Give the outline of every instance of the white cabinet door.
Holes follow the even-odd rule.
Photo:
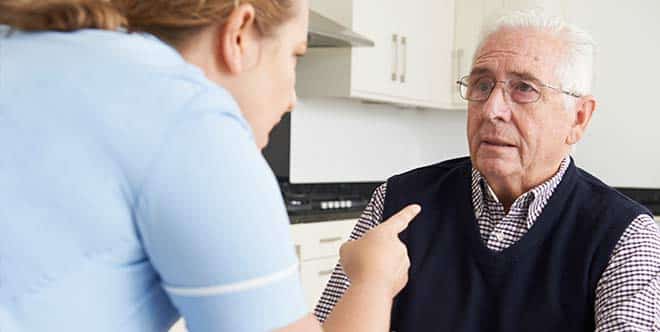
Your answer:
[[[407,93],[421,100],[428,100],[433,108],[447,108],[452,105],[452,90],[455,79],[451,69],[454,37],[453,26],[455,12],[453,0],[416,0],[420,2],[417,9],[411,12],[410,20],[420,20],[427,22],[425,26],[413,25],[419,28],[415,33],[411,33],[410,52],[417,55],[415,59],[411,58],[408,64],[409,68],[409,84]],[[425,95],[414,95],[422,91]]]
[[[434,73],[430,70],[433,61],[437,61],[437,57],[433,54],[435,50],[434,45],[435,34],[433,17],[429,14],[432,10],[434,0],[413,0],[400,7],[396,16],[401,20],[398,27],[401,35],[400,48],[399,85],[397,92],[399,97],[415,101],[426,102],[431,102],[432,77]],[[445,0],[436,0],[441,3]]]
[[[323,0],[312,1],[312,9],[344,23],[349,22],[351,29],[372,39],[375,47],[357,47],[349,49],[313,49],[299,62],[297,91],[302,98],[328,97],[345,97],[412,106],[436,108],[447,108],[451,106],[449,82],[453,80],[450,69],[453,45],[454,13],[453,8],[454,0],[412,0],[405,2],[390,0]]]
[[[399,79],[398,70],[400,61],[399,56],[401,34],[398,28],[399,22],[394,10],[396,3],[392,0],[360,0],[353,2],[353,29],[370,38],[376,44],[372,47],[359,47],[351,49],[351,93],[356,96],[371,95],[376,99],[380,96],[397,96],[396,90],[399,86]]]
[[[373,48],[353,48],[352,67],[352,91],[355,96],[381,95],[388,101],[427,107],[444,107],[450,105],[450,92],[448,83],[451,79],[449,68],[451,64],[451,52],[453,41],[454,0],[411,0],[403,4],[390,0],[365,0],[354,2],[354,28],[372,37],[377,45]]]

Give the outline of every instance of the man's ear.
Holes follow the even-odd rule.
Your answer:
[[[581,97],[577,102],[576,109],[576,115],[575,120],[566,139],[566,143],[570,145],[574,145],[581,139],[585,132],[589,124],[593,114],[596,108],[596,102],[595,98],[591,95]]]
[[[218,46],[216,54],[216,58],[219,63],[220,67],[224,69],[231,74],[236,74],[240,73],[251,66],[256,62],[258,51],[258,37],[257,28],[255,22],[255,8],[250,4],[243,4],[234,9],[224,24],[218,27]]]

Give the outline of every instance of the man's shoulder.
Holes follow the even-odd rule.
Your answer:
[[[628,212],[633,218],[641,214],[653,215],[645,206],[627,196],[618,190],[608,185],[598,178],[585,170],[578,167],[577,172],[579,183],[578,190],[587,191],[592,204],[598,204],[602,205],[600,210],[612,213],[611,209],[622,209]],[[633,219],[626,218],[622,221],[630,222]]]

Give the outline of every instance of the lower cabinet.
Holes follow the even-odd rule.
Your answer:
[[[339,249],[343,243],[347,241],[352,230],[356,223],[357,219],[330,221],[316,223],[296,224],[291,226],[291,234],[296,254],[300,263],[299,268],[300,277],[306,303],[309,311],[313,310],[332,273],[339,258]],[[186,332],[185,324],[182,318],[168,332]]]
[[[323,258],[300,263],[300,271],[301,281],[305,297],[305,299],[309,309],[312,310],[316,305],[338,261],[338,257],[333,257],[329,258]]]
[[[300,262],[300,276],[306,302],[310,311],[314,308],[339,259],[339,249],[343,243],[348,240],[351,232],[356,223],[357,219],[351,219],[347,220],[330,221],[314,223],[291,225],[292,237],[298,258]]]

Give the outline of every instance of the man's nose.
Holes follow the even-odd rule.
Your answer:
[[[496,120],[496,119],[507,122],[510,121],[512,112],[511,105],[512,104],[510,98],[507,94],[504,87],[497,84],[493,89],[488,99],[484,102],[483,109],[488,118],[492,120]]]

